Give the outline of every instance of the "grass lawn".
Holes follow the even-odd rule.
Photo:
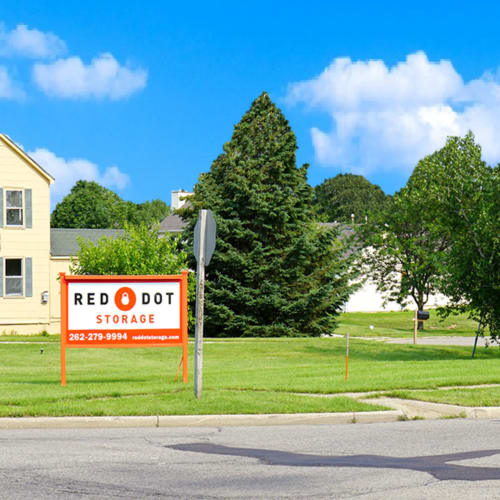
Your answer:
[[[0,343],[17,343],[22,342],[39,343],[43,344],[48,343],[55,343],[59,344],[60,339],[60,335],[41,335],[43,334],[29,335],[6,334],[4,335],[0,335]]]
[[[271,413],[356,411],[379,409],[344,397],[324,398],[302,396],[296,393],[327,394],[358,391],[419,389],[445,386],[496,383],[500,380],[500,348],[478,348],[475,359],[471,359],[471,348],[395,345],[352,339],[350,346],[349,380],[344,380],[345,342],[343,338],[305,338],[301,339],[247,339],[227,341],[207,341],[204,346],[203,398],[199,401],[194,398],[192,385],[193,373],[192,344],[190,348],[190,383],[186,385],[173,380],[182,353],[176,348],[126,349],[67,349],[67,387],[60,387],[59,346],[57,342],[16,344],[0,342],[0,416],[55,415],[127,415],[170,414]]]
[[[373,337],[377,336],[388,337],[398,337],[409,338],[413,336],[413,321],[414,311],[400,311],[396,312],[362,313],[344,313],[340,316],[339,325],[335,333],[345,335],[348,331],[351,336],[366,336]],[[442,320],[438,316],[436,310],[430,310],[430,319],[425,322],[425,330],[417,332],[419,336],[475,336],[477,328],[477,323],[467,318],[465,314],[454,315]],[[369,329],[371,324],[374,329]]]
[[[467,389],[462,388],[424,391],[392,391],[389,393],[380,394],[384,396],[433,402],[459,405],[464,406],[482,406],[486,407],[495,406],[500,406],[500,387],[483,387],[479,388]]]

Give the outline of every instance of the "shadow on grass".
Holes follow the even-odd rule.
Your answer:
[[[100,385],[108,383],[114,384],[117,383],[150,383],[153,378],[125,378],[117,376],[116,378],[72,378],[67,376],[66,384],[79,385],[98,384]],[[22,385],[32,385],[36,386],[41,385],[61,385],[61,381],[59,377],[57,380],[52,379],[23,380],[4,380],[3,382]]]
[[[384,344],[378,341],[373,341],[372,346],[367,342],[350,343],[349,354],[349,359],[358,359],[376,361],[422,361],[473,360],[471,356],[473,348],[460,346],[435,346]],[[326,347],[321,347],[309,345],[303,347],[303,351],[312,354],[317,354],[325,356],[345,356],[345,340],[342,345],[338,345],[332,348]],[[475,360],[486,359],[500,359],[500,349],[493,346],[488,348],[481,348],[476,350]]]
[[[126,378],[117,376],[115,377],[101,378],[72,378],[71,376],[67,376],[67,384],[100,384],[98,385],[109,383],[151,383],[154,379],[153,377],[149,378]]]

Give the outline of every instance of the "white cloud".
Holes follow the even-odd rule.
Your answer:
[[[25,96],[24,91],[17,86],[12,80],[7,70],[4,66],[0,66],[0,99],[19,99]]]
[[[55,182],[51,185],[51,201],[52,209],[71,189],[77,180],[81,179],[89,181],[95,181],[111,189],[122,189],[128,185],[130,180],[128,175],[120,171],[118,167],[114,166],[108,167],[102,172],[97,165],[85,159],[71,159],[67,160],[57,156],[52,152],[44,148],[38,148],[28,154],[55,178]]]
[[[449,61],[430,62],[423,51],[406,56],[406,60],[390,68],[382,60],[354,61],[348,58],[337,58],[318,76],[310,80],[290,84],[288,98],[291,103],[304,102],[308,107],[327,112],[332,117],[332,129],[326,132],[314,126],[310,131],[317,158],[321,164],[339,166],[344,170],[365,174],[376,169],[388,170],[403,169],[410,171],[419,159],[443,146],[448,135],[462,135],[470,129],[475,133],[477,141],[482,145],[484,158],[491,163],[500,161],[500,75],[484,74],[481,78],[465,83]]]
[[[79,57],[72,57],[64,59],[60,59],[48,64],[38,63],[33,66],[33,77],[35,82],[41,90],[50,95],[65,98],[108,98],[115,100],[123,98],[145,87],[147,79],[147,72],[140,68],[136,69],[120,65],[116,59],[109,53],[105,53],[93,59],[89,65],[85,65]]]
[[[66,53],[66,43],[54,34],[49,32],[43,32],[36,29],[31,29],[23,24],[19,24],[12,31],[7,31],[3,25],[0,25],[0,55],[15,55],[39,59],[55,57]]]

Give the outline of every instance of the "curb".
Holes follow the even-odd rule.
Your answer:
[[[389,411],[326,413],[282,414],[234,415],[199,415],[177,416],[118,416],[96,417],[16,417],[0,418],[0,429],[52,429],[75,428],[122,428],[145,427],[204,427],[249,426],[300,425],[315,425],[393,422],[404,419],[404,413],[400,410],[387,410]]]
[[[397,409],[385,411],[330,413],[276,414],[210,415],[161,416],[113,416],[91,417],[80,416],[60,417],[14,417],[0,418],[0,430],[9,429],[119,428],[158,427],[218,427],[241,426],[323,425],[366,423],[386,423],[399,421],[417,417],[429,419],[436,419],[450,417],[474,419],[500,419],[500,407],[465,407],[454,405],[407,400],[399,400],[395,398],[380,398],[379,402]]]

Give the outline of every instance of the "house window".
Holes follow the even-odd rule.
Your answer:
[[[6,226],[23,226],[23,190],[6,190],[6,198],[5,202],[6,214]]]
[[[23,259],[17,258],[5,258],[5,296],[23,296],[23,264]]]

